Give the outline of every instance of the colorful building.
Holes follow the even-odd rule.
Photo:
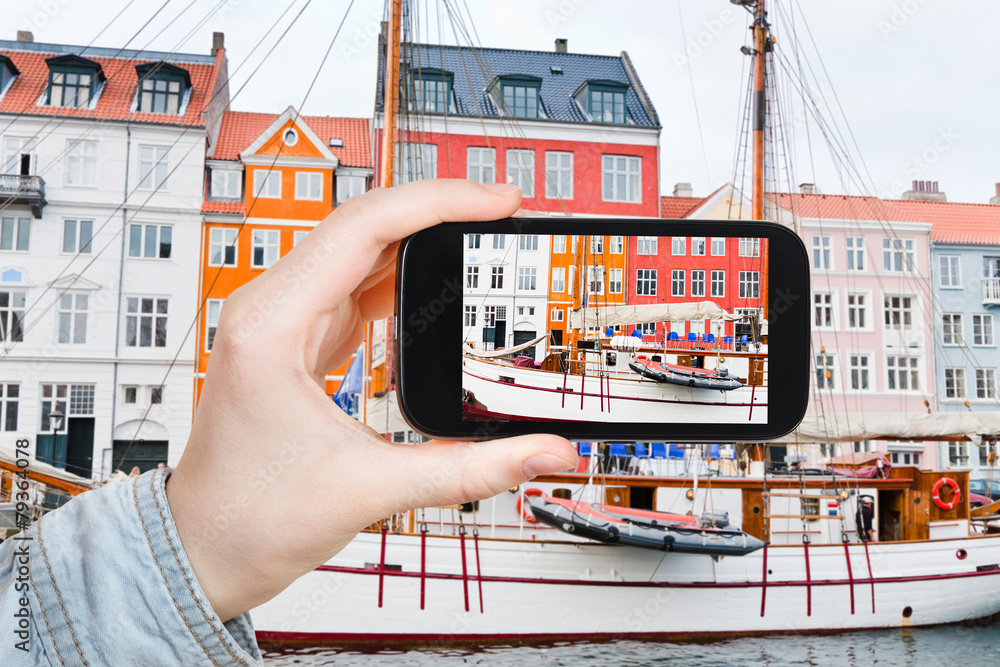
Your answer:
[[[290,106],[281,115],[228,111],[222,116],[218,140],[205,157],[203,214],[198,295],[204,305],[199,314],[196,360],[195,402],[199,395],[220,314],[226,298],[239,287],[259,275],[300,242],[311,229],[350,196],[366,192],[372,177],[369,126],[368,119],[301,116]],[[327,394],[333,394],[339,385],[344,368],[327,377]]]

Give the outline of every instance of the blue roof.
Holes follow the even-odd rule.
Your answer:
[[[609,56],[539,51],[418,44],[402,44],[401,52],[410,69],[441,69],[453,74],[454,107],[449,113],[453,115],[495,117],[500,116],[488,89],[498,77],[520,75],[541,79],[539,94],[545,117],[537,120],[544,121],[593,123],[572,97],[587,81],[616,82],[628,87],[626,95],[627,125],[654,128],[660,127],[657,115],[626,52],[618,56]],[[376,111],[381,112],[383,108],[384,49],[380,47]]]

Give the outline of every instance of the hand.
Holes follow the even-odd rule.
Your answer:
[[[365,323],[392,314],[396,252],[400,238],[443,221],[494,220],[514,214],[520,203],[520,190],[506,185],[483,186],[460,180],[436,180],[379,189],[349,200],[321,223],[292,251],[258,278],[234,292],[224,304],[188,446],[167,485],[167,496],[182,542],[202,589],[223,621],[268,601],[302,575],[330,559],[365,527],[389,515],[418,507],[454,504],[493,496],[538,474],[574,468],[577,453],[565,439],[541,434],[475,444],[432,442],[416,445],[394,445],[341,411],[323,391],[325,375],[342,365],[363,340]]]

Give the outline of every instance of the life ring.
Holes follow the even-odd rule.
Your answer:
[[[947,511],[954,510],[962,498],[960,487],[956,481],[947,477],[938,479],[932,488],[932,495],[934,503],[941,509]],[[944,502],[940,497],[940,491],[946,484],[953,490],[951,502]]]
[[[529,488],[524,491],[523,494],[518,497],[517,504],[517,508],[518,512],[524,520],[530,523],[538,523],[538,519],[533,514],[530,509],[530,503],[526,506],[523,501],[525,497],[538,497],[544,495],[544,493],[541,489],[535,488]]]

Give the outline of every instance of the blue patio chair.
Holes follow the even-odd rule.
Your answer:
[[[716,444],[710,444],[705,453],[706,458],[719,459],[719,455],[720,445]]]
[[[714,334],[709,333],[704,336],[704,342],[708,345],[713,345],[716,343],[716,339],[714,335]]]
[[[584,457],[588,457],[592,455],[592,450],[590,442],[578,442],[577,447],[579,456]]]
[[[692,347],[697,341],[697,334],[692,332],[687,334],[687,341],[689,345],[689,347]]]
[[[685,455],[685,450],[683,446],[679,444],[670,444],[669,447],[668,458],[675,459],[683,459]]]
[[[610,451],[610,456],[621,457],[626,457],[630,456],[626,448],[626,443],[609,443]]]
[[[740,341],[741,344],[746,345],[748,341],[748,336],[746,335],[742,335]]]
[[[661,442],[654,442],[650,443],[651,447],[651,454],[652,458],[661,459],[667,458],[667,452],[665,443]]]
[[[733,344],[733,337],[728,335],[723,337],[723,344],[727,347],[731,347]]]
[[[668,336],[667,339],[669,341],[678,342],[681,340],[680,339],[677,332],[675,331],[670,331]]]
[[[606,328],[605,332],[605,336],[608,337],[613,337],[614,335],[614,328],[610,326]]]
[[[638,458],[650,458],[650,452],[648,448],[646,443],[635,443],[635,456]]]
[[[637,328],[637,329],[633,330],[631,336],[637,338],[642,339],[643,335],[641,330]]]

